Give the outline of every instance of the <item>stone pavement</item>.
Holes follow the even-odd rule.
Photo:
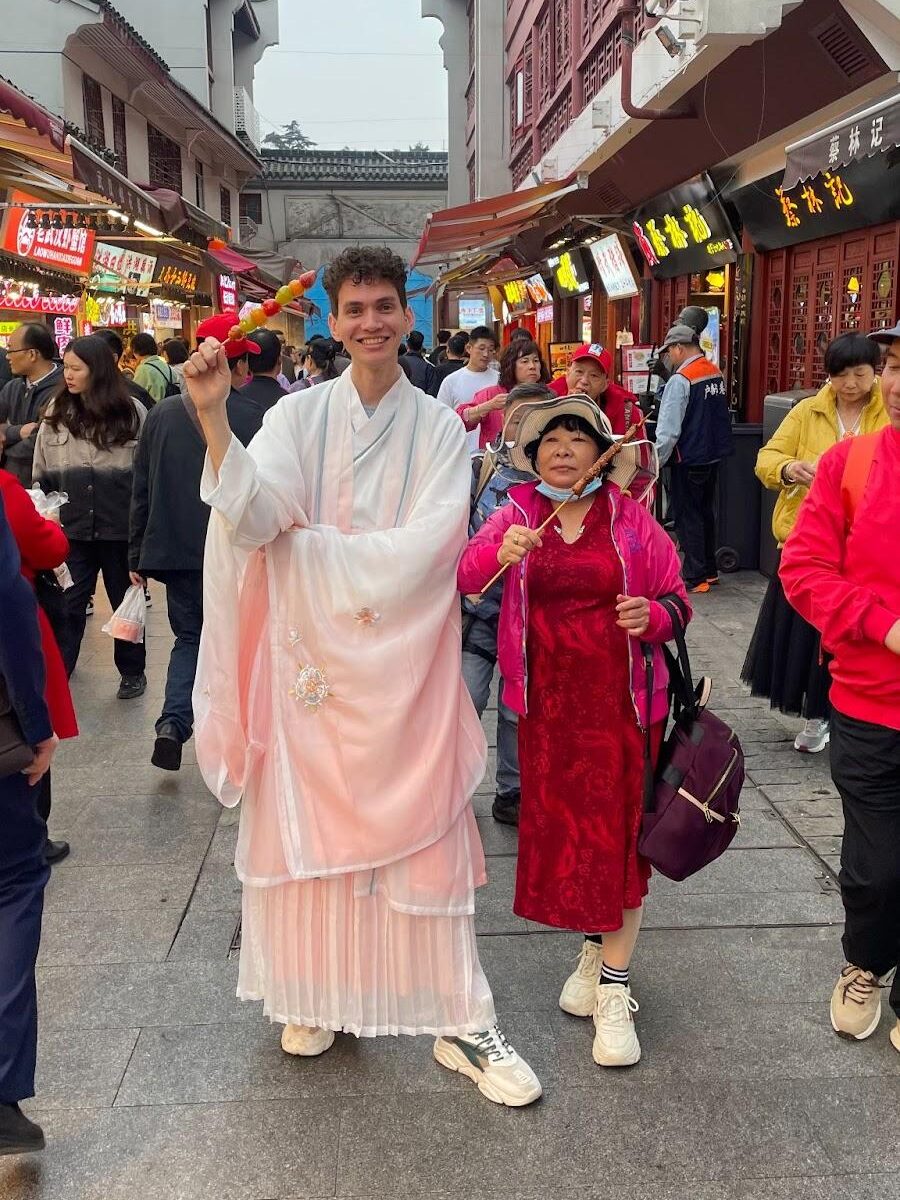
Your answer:
[[[475,798],[491,874],[477,906],[482,955],[504,1026],[544,1081],[545,1099],[526,1111],[498,1109],[431,1059],[429,1039],[338,1040],[319,1061],[290,1060],[279,1049],[279,1029],[235,998],[240,891],[232,869],[236,813],[221,810],[204,789],[189,746],[182,773],[171,777],[149,766],[152,726],[161,696],[169,639],[160,589],[149,621],[149,691],[143,700],[121,703],[99,602],[75,680],[83,736],[63,749],[55,769],[54,835],[71,839],[72,857],[55,869],[48,892],[39,973],[41,1024],[38,1095],[25,1109],[45,1125],[49,1149],[32,1159],[0,1159],[0,1200],[323,1200],[327,1197],[443,1200],[553,1200],[600,1192],[626,1200],[828,1200],[867,1193],[900,1198],[900,1056],[889,1047],[887,1014],[876,1037],[858,1046],[837,1039],[830,1030],[826,1005],[839,965],[840,904],[834,879],[842,825],[825,755],[803,760],[790,747],[796,723],[778,719],[737,684],[738,673],[765,582],[750,575],[726,578],[719,592],[699,599],[691,637],[697,664],[715,675],[714,708],[732,718],[744,741],[749,771],[742,828],[732,850],[702,874],[679,885],[655,878],[633,971],[644,1057],[633,1071],[605,1072],[591,1061],[591,1025],[560,1012],[556,995],[579,950],[579,939],[519,920],[511,911],[516,835],[489,818],[491,787],[486,783]]]

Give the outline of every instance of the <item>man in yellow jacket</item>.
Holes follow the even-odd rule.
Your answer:
[[[882,429],[888,422],[876,370],[880,365],[880,350],[870,339],[852,332],[835,338],[826,349],[824,366],[830,378],[817,394],[796,404],[757,458],[756,474],[765,487],[779,492],[773,518],[773,532],[780,549],[792,530],[822,454],[844,438]],[[776,571],[763,602],[741,677],[756,695],[768,696],[773,708],[807,719],[794,744],[800,753],[816,753],[825,749],[830,739],[829,672],[822,655],[819,635],[789,606]]]

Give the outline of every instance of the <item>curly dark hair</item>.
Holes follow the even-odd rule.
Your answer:
[[[407,270],[403,260],[386,247],[360,246],[347,248],[331,262],[323,273],[323,285],[329,298],[333,313],[337,315],[339,293],[342,285],[349,281],[356,285],[363,283],[388,282],[396,288],[401,304],[405,308],[407,304],[406,284]]]
[[[550,372],[537,343],[532,340],[518,338],[510,341],[501,354],[499,372],[499,384],[507,393],[517,384],[515,365],[520,358],[537,355],[541,363],[540,382],[547,383],[550,379]]]
[[[75,437],[91,441],[98,449],[106,450],[115,445],[121,445],[137,437],[140,424],[137,410],[106,339],[95,335],[74,338],[66,347],[65,356],[73,355],[85,363],[90,372],[90,389],[82,394],[70,393],[64,381],[53,397],[52,412],[44,419],[57,432],[61,425]]]

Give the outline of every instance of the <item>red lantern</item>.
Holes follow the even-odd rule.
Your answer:
[[[227,248],[226,242],[222,239],[215,236],[208,241],[208,249],[212,251],[223,250]]]
[[[270,298],[265,300],[262,305],[263,310],[267,317],[271,317],[277,315],[281,310],[281,305],[275,300]]]

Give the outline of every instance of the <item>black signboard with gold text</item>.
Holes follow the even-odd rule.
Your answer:
[[[885,223],[900,218],[900,151],[895,150],[827,171],[799,183],[788,191],[782,187],[783,173],[772,174],[731,194],[728,198],[735,206],[757,251],[766,251]]]
[[[740,244],[726,213],[708,176],[703,175],[677,187],[647,203],[635,213],[632,228],[639,247],[655,279],[667,279],[689,274],[704,273],[715,267],[736,262]]]

